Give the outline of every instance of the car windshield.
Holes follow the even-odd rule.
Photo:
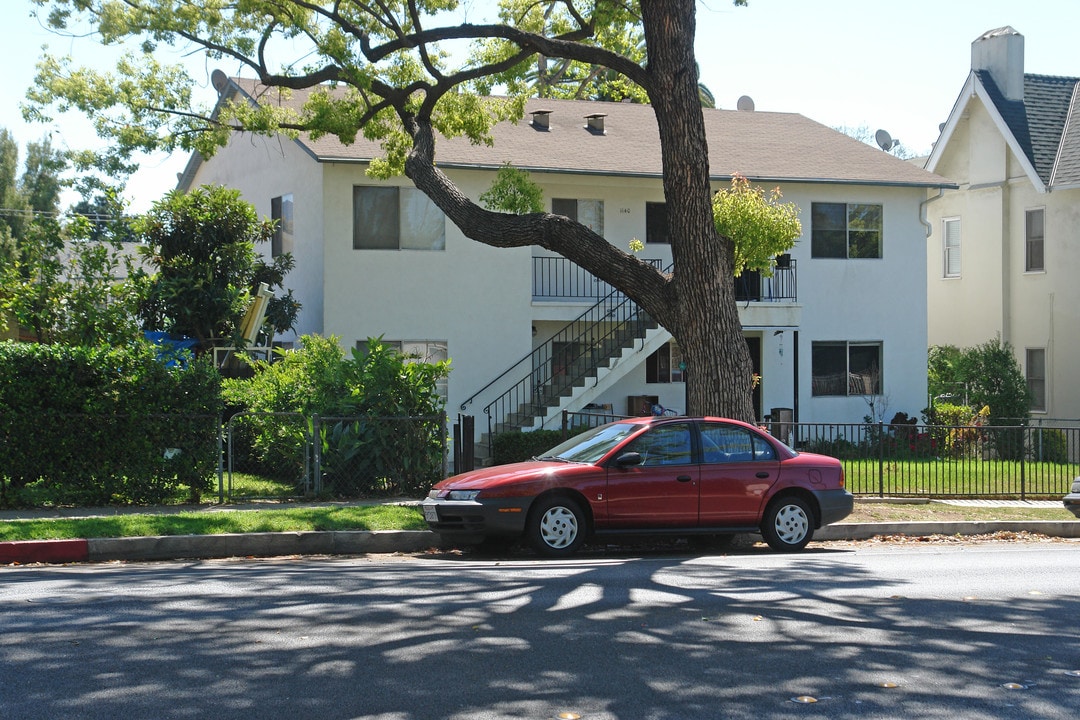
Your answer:
[[[556,446],[543,455],[540,459],[557,459],[570,462],[594,463],[604,456],[615,446],[640,429],[640,424],[614,423],[594,428],[573,437]]]

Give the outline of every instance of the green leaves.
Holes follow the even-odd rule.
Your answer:
[[[730,189],[718,191],[713,198],[714,220],[718,233],[734,242],[734,273],[738,277],[744,269],[759,270],[769,277],[776,256],[791,249],[802,231],[798,218],[799,208],[795,203],[780,203],[781,192],[777,187],[767,196],[762,188],[751,185],[746,178],[738,175],[732,178]]]
[[[544,211],[543,194],[542,189],[531,180],[528,172],[515,168],[508,163],[500,168],[490,188],[480,195],[480,200],[488,209],[517,214],[538,213]]]

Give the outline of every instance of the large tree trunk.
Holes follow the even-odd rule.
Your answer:
[[[649,93],[659,127],[663,164],[663,180],[674,264],[672,323],[666,325],[681,347],[687,364],[688,390],[688,415],[718,414],[754,422],[755,418],[751,398],[752,367],[734,298],[733,245],[716,232],[712,213],[707,142],[698,89],[697,69],[694,52],[695,23],[694,0],[642,0],[641,4],[648,54]]]
[[[693,47],[695,0],[641,0],[648,53],[648,73],[642,80],[651,98],[659,127],[663,162],[663,184],[667,205],[675,273],[670,278],[577,223],[550,213],[512,215],[487,211],[468,199],[434,163],[435,139],[430,119],[404,112],[401,118],[414,143],[405,165],[405,173],[468,237],[497,248],[537,245],[559,253],[624,292],[674,335],[688,364],[688,415],[721,415],[751,421],[755,420],[751,397],[751,365],[734,298],[733,255],[731,243],[716,232],[712,215],[707,146]]]

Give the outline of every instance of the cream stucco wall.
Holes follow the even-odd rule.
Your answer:
[[[977,95],[969,101],[934,170],[961,185],[929,203],[927,216],[933,231],[927,242],[927,271],[929,343],[935,345],[975,346],[998,337],[1011,344],[1024,371],[1027,348],[1046,350],[1047,405],[1044,416],[1059,419],[1080,419],[1080,388],[1076,360],[1080,353],[1080,287],[1075,280],[1080,269],[1080,254],[1076,253],[1080,220],[1080,189],[1041,192]],[[1044,270],[1025,272],[1026,212],[1038,209],[1044,210]],[[961,221],[962,264],[960,278],[943,278],[943,222],[950,217]]]

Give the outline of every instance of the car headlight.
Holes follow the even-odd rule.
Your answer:
[[[446,499],[452,501],[472,501],[476,499],[481,492],[478,490],[451,490],[446,494]]]

